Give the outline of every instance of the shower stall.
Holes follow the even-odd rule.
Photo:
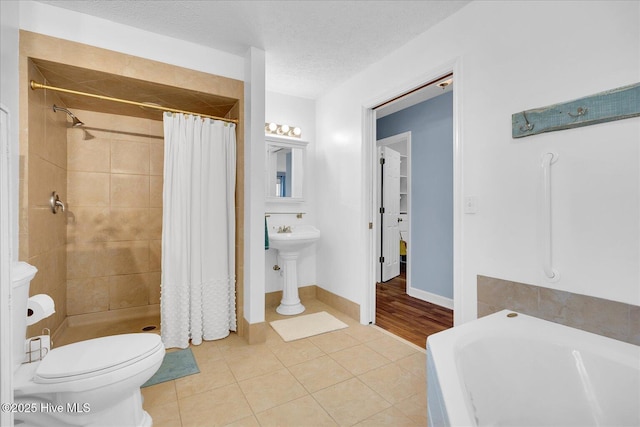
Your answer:
[[[21,32],[21,41],[26,47],[21,50],[21,128],[20,157],[19,258],[37,267],[39,272],[32,283],[32,294],[47,293],[55,300],[56,314],[30,327],[28,335],[39,335],[44,327],[50,329],[57,345],[94,337],[159,327],[160,299],[163,165],[163,127],[161,106],[182,111],[187,110],[218,117],[242,119],[243,83],[223,78],[31,33]],[[237,235],[236,259],[242,260],[242,216],[236,213]],[[236,281],[238,318],[242,319],[242,277]],[[242,212],[242,180],[238,178],[236,212]],[[238,162],[242,159],[242,132],[238,136]],[[63,45],[60,49],[43,49],[53,42]],[[131,104],[115,102],[109,98],[133,100]],[[79,48],[88,55],[67,55]],[[52,198],[56,212],[51,211]]]

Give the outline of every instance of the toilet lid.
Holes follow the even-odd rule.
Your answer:
[[[156,352],[163,345],[159,335],[146,333],[134,333],[109,336],[78,342],[53,349],[44,357],[37,369],[34,378],[34,382],[50,382],[55,379],[63,380],[89,373],[102,373],[114,370],[134,363]]]

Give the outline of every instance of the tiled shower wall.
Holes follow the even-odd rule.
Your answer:
[[[160,121],[79,110],[73,112],[85,123],[85,127],[68,129],[68,164],[67,289],[68,316],[156,304],[160,303],[160,263],[162,211],[163,125]]]
[[[59,98],[55,95],[41,91],[27,91],[28,101],[20,100],[28,103],[28,125],[21,119],[20,168],[19,180],[20,192],[19,225],[19,259],[27,262],[39,269],[30,286],[30,295],[45,293],[53,298],[56,308],[55,314],[29,327],[26,336],[40,335],[43,328],[49,328],[53,333],[64,320],[66,315],[66,223],[64,213],[53,214],[48,203],[52,192],[56,191],[62,200],[66,200],[67,148],[66,140],[67,116],[62,113],[55,113],[52,108],[53,103],[61,105]],[[30,63],[22,65],[27,68],[29,77],[41,81],[45,81],[38,70]]]
[[[48,326],[54,333],[67,314],[78,314],[86,309],[93,312],[159,302],[160,218],[154,212],[159,213],[161,208],[153,205],[153,193],[158,196],[158,175],[152,171],[151,159],[149,160],[149,173],[124,172],[127,168],[112,175],[124,175],[111,179],[111,146],[113,141],[147,142],[151,153],[151,145],[160,141],[153,137],[162,134],[162,122],[147,123],[148,126],[158,126],[148,131],[130,124],[138,120],[120,117],[124,121],[115,127],[93,118],[94,113],[71,109],[86,124],[84,130],[96,139],[109,139],[109,198],[113,192],[117,204],[104,205],[104,197],[98,206],[95,194],[90,205],[81,207],[122,210],[118,232],[99,215],[91,218],[93,229],[101,230],[97,239],[81,243],[74,240],[79,234],[77,227],[88,226],[88,221],[78,223],[74,216],[81,209],[72,199],[77,196],[66,195],[66,166],[53,166],[52,160],[39,161],[35,167],[27,156],[35,133],[44,133],[45,119],[50,131],[52,121],[60,124],[59,132],[47,135],[48,145],[43,148],[58,156],[66,148],[67,130],[69,131],[69,149],[75,144],[75,138],[85,138],[83,129],[68,129],[67,118],[63,113],[55,114],[49,109],[54,102],[59,102],[55,94],[47,102],[34,101],[34,96],[49,96],[49,91],[32,91],[29,86],[30,57],[181,88],[187,91],[205,92],[238,100],[229,113],[232,118],[244,119],[244,82],[22,30],[20,32],[20,156],[21,156],[19,227],[20,227],[20,260],[33,262],[30,246],[41,244],[46,248],[67,238],[67,219],[69,221],[69,253],[74,258],[68,262],[65,246],[56,246],[55,259],[48,255],[42,264],[36,264],[40,271],[32,284],[31,294],[47,293],[55,299],[57,313],[32,327],[31,335]],[[237,186],[236,186],[236,291],[238,320],[244,318],[244,125],[237,128]],[[56,227],[51,227],[50,218],[44,223],[33,222],[39,210],[47,206],[28,206],[29,200],[39,190],[31,187],[36,178],[45,184],[45,194],[54,183],[61,199],[69,205],[69,215],[56,215]],[[85,256],[89,264],[81,267],[84,273],[77,271],[69,277],[69,290],[66,287],[66,264],[71,268],[84,264],[77,257]],[[147,210],[147,223],[142,231],[140,218],[133,214],[133,209]],[[139,197],[127,213],[121,196],[130,200]],[[125,175],[136,175],[138,184],[146,182],[144,176],[148,175],[148,193],[143,186],[135,186],[136,177],[126,178]],[[146,239],[132,239],[130,235],[147,233]],[[145,208],[137,204],[144,203],[144,195],[148,194],[149,205]],[[244,335],[244,322],[239,322],[239,335]],[[54,151],[52,138],[62,143]],[[133,195],[122,188],[134,185]],[[50,172],[59,171],[55,182]],[[117,265],[108,267],[106,258]],[[124,275],[136,282],[124,282]],[[94,188],[104,196],[104,188]],[[67,297],[72,310],[67,313]],[[35,114],[41,122],[32,123]],[[41,107],[33,107],[34,103],[41,102]],[[59,159],[66,162],[67,153]],[[87,295],[77,291],[86,288]],[[100,158],[91,158],[91,161],[100,162]]]
[[[557,323],[591,332],[634,344],[640,345],[640,306],[632,305],[574,293],[515,282],[478,275],[477,280],[478,310],[478,318],[505,309],[512,310]]]

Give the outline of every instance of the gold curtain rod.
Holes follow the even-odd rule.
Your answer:
[[[239,120],[214,116],[177,109],[168,108],[157,105],[143,103],[105,96],[77,91],[41,84],[31,80],[30,85],[31,89],[47,89],[60,92],[84,96],[104,100],[123,103],[152,109],[175,113],[180,113],[199,116],[205,118],[209,118],[237,124]]]

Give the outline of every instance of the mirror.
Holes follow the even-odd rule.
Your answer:
[[[305,159],[305,154],[307,142],[284,137],[272,136],[270,135],[265,137],[266,147],[266,198],[275,201],[303,201],[303,186]]]

